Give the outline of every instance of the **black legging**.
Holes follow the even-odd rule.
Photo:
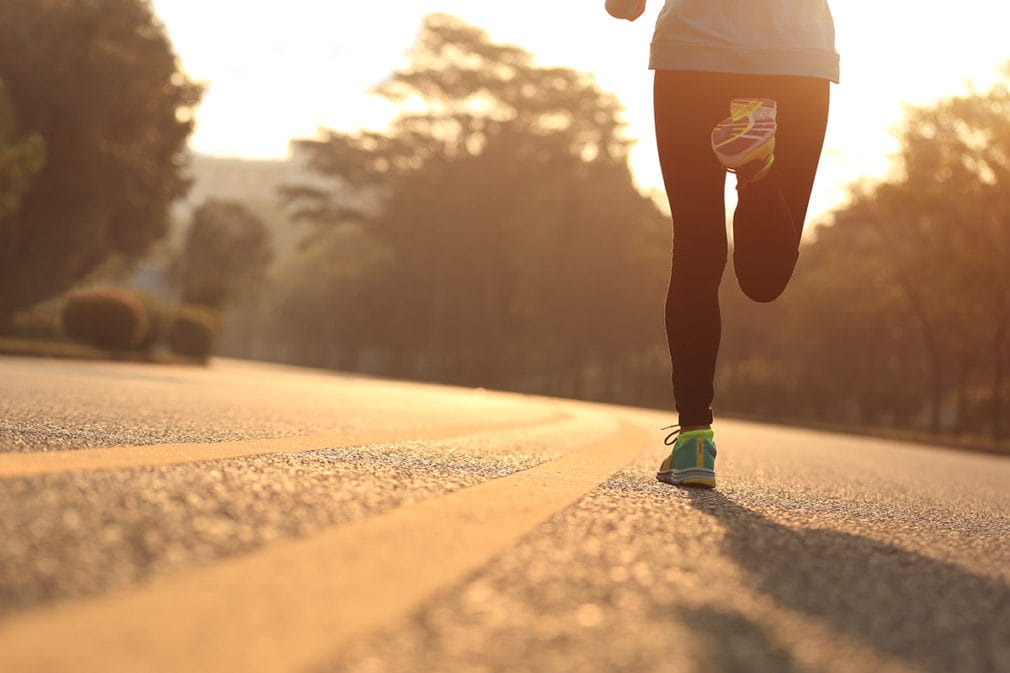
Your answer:
[[[731,99],[756,96],[776,100],[778,105],[775,162],[768,177],[741,190],[733,221],[734,239],[734,266],[740,287],[753,300],[767,302],[779,296],[790,279],[797,259],[799,243],[826,127],[829,103],[829,81],[816,78],[660,70],[655,72],[654,107],[659,156],[672,215],[674,236],[672,270],[666,305],[666,326],[672,365],[673,388],[681,425],[706,425],[712,423],[713,382],[721,332],[718,290],[727,258],[724,193],[725,173],[709,145],[712,126],[728,116]]]

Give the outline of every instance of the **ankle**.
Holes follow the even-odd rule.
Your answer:
[[[709,424],[707,425],[691,425],[681,426],[680,430],[682,434],[683,433],[689,432],[697,430],[707,430],[711,429],[711,425]]]
[[[748,187],[763,181],[770,175],[775,158],[774,154],[770,154],[769,156],[763,159],[754,161],[734,171],[736,175],[737,183],[737,191],[741,192]]]

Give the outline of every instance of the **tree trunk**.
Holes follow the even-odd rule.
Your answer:
[[[994,365],[991,398],[991,417],[992,437],[995,443],[999,443],[1003,437],[1002,430],[1003,392],[1005,384],[1005,356],[1007,333],[1007,323],[1004,319],[997,326],[994,338]]]
[[[959,435],[963,435],[966,429],[967,393],[967,387],[971,366],[971,355],[965,354],[961,359],[959,368],[956,393],[956,407],[955,434]]]
[[[941,410],[943,394],[943,383],[941,354],[935,342],[930,335],[926,335],[925,341],[929,372],[929,399],[930,431],[935,434],[939,434],[941,430]]]

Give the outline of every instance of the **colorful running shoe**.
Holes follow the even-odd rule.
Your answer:
[[[777,104],[774,100],[758,98],[739,98],[730,102],[730,117],[718,123],[713,129],[711,136],[711,145],[719,161],[728,171],[736,173],[739,185],[760,180],[768,173],[774,161]]]
[[[665,444],[673,446],[671,453],[662,463],[657,473],[657,479],[662,482],[675,485],[690,485],[712,488],[716,486],[714,463],[717,452],[713,437],[715,433],[710,429],[705,429],[680,432],[679,426],[670,426],[666,429],[676,428],[666,437]]]

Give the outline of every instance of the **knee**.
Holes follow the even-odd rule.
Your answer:
[[[701,251],[675,250],[673,256],[671,278],[679,284],[684,284],[696,287],[719,287],[728,259],[726,250]]]
[[[787,283],[749,282],[745,282],[744,279],[738,277],[739,286],[746,296],[753,301],[761,303],[770,303],[777,299],[784,291]]]
[[[791,260],[783,260],[776,265],[770,260],[765,260],[763,264],[739,264],[739,259],[735,257],[735,268],[738,284],[746,296],[752,300],[761,303],[768,303],[774,301],[783,293],[791,278],[795,267],[797,256],[793,256]]]

